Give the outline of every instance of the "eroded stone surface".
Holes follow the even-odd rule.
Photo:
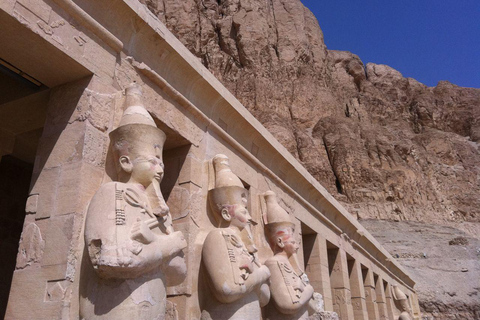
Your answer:
[[[389,252],[396,259],[401,263],[416,282],[416,287],[424,319],[477,319],[480,314],[479,296],[480,280],[480,266],[479,262],[480,256],[480,241],[455,228],[431,224],[427,224],[416,222],[395,222],[367,220],[361,222]],[[455,245],[450,245],[449,242],[459,236],[467,240],[469,244]]]
[[[42,237],[40,229],[35,223],[31,223],[25,227],[20,240],[19,248],[19,252],[17,256],[17,261],[16,268],[22,269],[34,263],[40,262],[41,258],[42,258],[45,246],[45,242]]]

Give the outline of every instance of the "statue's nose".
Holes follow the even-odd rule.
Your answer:
[[[156,173],[161,174],[165,173],[164,172],[163,165],[162,167],[161,163],[157,163],[156,168]]]

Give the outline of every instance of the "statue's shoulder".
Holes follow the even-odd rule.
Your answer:
[[[278,270],[284,277],[288,276],[292,276],[296,275],[291,265],[288,260],[286,261],[276,256],[274,256],[266,260],[265,265],[271,270],[269,271],[273,272],[273,270]]]
[[[100,192],[111,192],[117,190],[125,190],[127,185],[124,183],[115,181],[111,181],[104,184],[98,189],[97,193]]]
[[[116,194],[121,194],[125,187],[125,183],[118,182],[112,181],[114,182],[109,182],[104,184],[98,189],[93,197],[90,202],[89,207],[89,212],[104,211],[107,209],[115,209],[115,203],[117,198]]]
[[[110,200],[114,200],[114,195],[118,192],[122,192],[128,187],[125,183],[113,181],[112,182],[108,182],[102,185],[96,192],[92,200],[92,202],[98,201],[102,199],[108,199],[113,198]]]
[[[233,232],[227,228],[217,228],[210,231],[205,240],[204,245],[204,249],[207,248],[207,250],[214,250],[214,249],[234,247],[240,248],[245,247],[240,237]],[[220,253],[222,251],[216,253]]]
[[[211,230],[208,234],[205,240],[205,244],[213,245],[217,244],[218,245],[219,244],[218,241],[224,238],[224,229],[217,228],[212,230]]]
[[[285,264],[285,262],[277,256],[275,255],[269,258],[265,261],[265,265],[270,268],[272,266],[281,266]]]
[[[278,257],[274,256],[270,257],[266,260],[264,264],[268,267],[270,268],[277,265],[278,263]]]
[[[88,205],[85,226],[85,235],[87,239],[107,238],[113,235],[116,229],[111,226],[115,225],[117,198],[117,187],[124,184],[123,183],[115,182],[109,182],[104,184],[98,189]]]
[[[224,237],[221,229],[215,229],[210,231],[207,236],[203,245],[202,254],[203,258],[207,261],[212,261],[211,268],[217,268],[219,264],[224,264],[224,258],[227,253],[227,247],[225,243]]]
[[[115,188],[115,183],[117,182],[109,182],[100,186],[95,193],[92,199],[92,201],[100,197],[109,193],[114,192]]]

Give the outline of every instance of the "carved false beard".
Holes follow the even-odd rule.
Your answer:
[[[160,189],[160,182],[155,180],[146,190],[149,202],[152,209],[152,213],[156,216],[161,220],[162,220],[163,230],[166,234],[170,234],[173,230],[172,221],[169,208],[166,203]]]

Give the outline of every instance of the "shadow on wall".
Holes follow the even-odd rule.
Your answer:
[[[30,180],[32,173],[33,165],[22,161],[12,156],[3,156],[0,161],[0,255],[2,258],[2,263],[0,263],[0,297],[0,318],[3,319],[6,309],[13,273],[16,263],[16,258],[25,215],[25,205],[28,195]]]

